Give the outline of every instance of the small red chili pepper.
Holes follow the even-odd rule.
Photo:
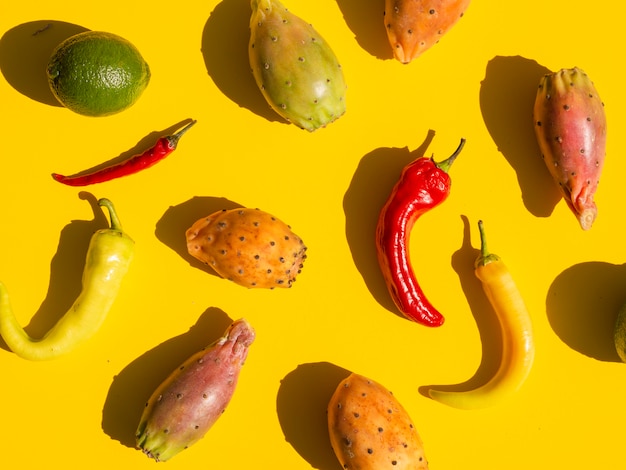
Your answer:
[[[448,159],[438,163],[433,158],[421,157],[406,165],[400,176],[380,214],[377,226],[376,239],[378,260],[389,291],[394,302],[402,314],[410,320],[432,327],[441,326],[444,322],[444,317],[426,298],[415,276],[410,259],[409,248],[410,234],[415,223],[421,215],[442,203],[449,196],[451,181],[448,170],[464,146],[466,139],[461,139],[460,145]]]
[[[57,181],[66,185],[73,186],[84,186],[109,181],[124,176],[133,174],[150,167],[162,160],[175,150],[180,139],[188,129],[192,127],[197,121],[193,120],[175,134],[162,137],[158,139],[155,145],[141,154],[135,155],[119,163],[90,172],[77,174],[72,176],[66,176],[56,173],[52,173],[52,177]]]

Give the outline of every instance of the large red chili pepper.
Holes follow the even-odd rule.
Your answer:
[[[155,145],[141,154],[135,155],[119,163],[90,172],[77,174],[72,176],[66,176],[55,173],[51,175],[55,180],[66,185],[73,186],[84,186],[109,181],[116,178],[136,173],[142,170],[150,167],[162,160],[175,150],[180,139],[187,130],[197,122],[193,120],[179,131],[175,134],[162,137],[158,139]]]
[[[438,163],[433,158],[421,157],[406,165],[401,174],[380,214],[377,226],[376,239],[378,260],[389,291],[394,302],[402,314],[410,320],[432,327],[441,326],[444,322],[444,317],[426,298],[417,280],[412,267],[409,251],[410,234],[416,221],[421,215],[442,203],[449,196],[451,181],[448,170],[464,146],[466,139],[461,139],[460,145],[448,159]]]

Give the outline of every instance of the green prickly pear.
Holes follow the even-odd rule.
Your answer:
[[[328,44],[309,23],[292,13],[277,0],[251,0],[252,13],[250,23],[249,60],[255,80],[267,102],[280,116],[301,128],[312,132],[340,118],[346,111],[345,93],[346,85],[342,69],[334,53]]]
[[[147,402],[136,433],[137,446],[148,456],[158,461],[166,461],[201,439],[223,413],[231,400],[237,384],[241,368],[247,356],[249,347],[255,339],[254,328],[244,319],[239,319],[232,323],[221,338],[189,358],[158,387]]]
[[[607,124],[603,103],[593,83],[584,71],[575,67],[547,74],[540,80],[533,111],[535,133],[544,161],[557,184],[568,206],[577,218],[583,230],[590,229],[597,215],[597,207],[594,200],[605,158]]]

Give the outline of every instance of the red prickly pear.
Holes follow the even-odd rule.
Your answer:
[[[310,131],[314,131],[334,121],[343,115],[346,110],[345,96],[346,86],[342,69],[334,53],[328,44],[311,25],[289,11],[277,0],[251,0],[252,13],[250,23],[249,61],[257,84],[269,105],[283,118],[301,128]]]
[[[255,331],[245,319],[240,319],[233,322],[223,336],[209,346],[191,356],[158,387],[147,402],[136,433],[137,446],[148,456],[158,461],[166,461],[201,439],[223,413],[231,400],[237,384],[240,372],[248,353],[248,349],[255,339]]]
[[[546,74],[540,81],[533,112],[535,134],[546,166],[557,184],[568,206],[577,218],[583,230],[590,229],[597,215],[597,207],[594,200],[605,159],[607,126],[604,105],[593,83],[584,71],[577,67],[570,69],[562,69],[558,72]]]
[[[435,44],[459,21],[470,4],[470,0],[385,0],[384,20],[388,38],[396,59],[405,64],[409,63]]]

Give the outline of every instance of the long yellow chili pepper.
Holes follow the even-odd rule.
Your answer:
[[[502,353],[500,366],[495,374],[487,383],[473,390],[459,392],[430,389],[429,394],[433,399],[453,407],[464,409],[477,409],[494,405],[518,391],[525,381],[532,367],[535,352],[531,320],[523,299],[509,271],[498,256],[488,252],[484,231],[483,222],[478,221],[481,240],[481,254],[475,264],[475,274],[481,282],[485,292],[499,320],[502,334]]]
[[[107,199],[99,199],[98,204],[108,209],[112,227],[96,231],[90,241],[82,278],[82,291],[66,314],[40,339],[32,339],[17,321],[10,304],[8,292],[5,286],[0,281],[0,334],[8,346],[16,355],[29,360],[49,360],[70,352],[96,333],[104,321],[117,295],[134,253],[134,241],[123,232],[112,203]]]

